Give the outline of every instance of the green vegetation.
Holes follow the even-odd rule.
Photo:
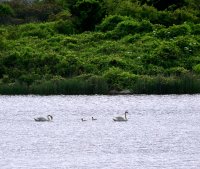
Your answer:
[[[132,93],[140,94],[145,93],[149,94],[196,93],[200,93],[200,7],[195,0],[185,0],[167,1],[143,0],[141,1],[133,0],[52,0],[34,1],[31,3],[21,0],[0,3],[0,94],[101,94],[107,94],[111,91],[119,91],[128,90]]]

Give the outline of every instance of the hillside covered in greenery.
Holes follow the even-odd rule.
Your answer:
[[[39,0],[33,1],[13,0],[0,3],[0,94],[104,94],[125,92],[138,94],[145,93],[149,94],[196,93],[200,93],[200,5],[199,0],[97,0]]]

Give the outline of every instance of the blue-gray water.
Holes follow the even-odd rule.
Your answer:
[[[0,96],[0,168],[3,169],[200,169],[200,95],[166,95],[162,96],[150,95],[139,95],[137,96],[36,96]],[[129,111],[128,118],[128,122],[115,122],[111,119],[118,115],[123,115],[125,109]],[[32,119],[39,116],[45,116],[49,114],[53,115],[54,119],[53,122],[36,122]],[[92,116],[98,119],[96,122],[91,120]],[[84,122],[81,122],[81,118],[88,119]]]

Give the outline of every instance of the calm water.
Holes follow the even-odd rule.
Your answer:
[[[200,169],[200,95],[167,95],[163,96],[147,95],[141,95],[139,96],[42,96],[0,96],[0,168],[3,169]],[[118,115],[123,115],[125,109],[129,111],[128,118],[129,122],[113,122],[112,118]],[[50,113],[54,118],[53,122],[35,122],[32,118],[40,116],[45,116]],[[98,119],[97,121],[91,121],[92,116]],[[81,118],[88,119],[84,122],[81,122]]]

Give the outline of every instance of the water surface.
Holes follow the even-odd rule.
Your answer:
[[[0,96],[0,169],[88,169],[200,169],[200,95],[146,95],[124,96],[100,96]],[[49,114],[53,115],[54,119],[53,122],[36,122],[32,119],[39,116],[45,116]],[[118,115],[123,115],[126,109],[129,111],[128,118],[128,122],[115,122],[111,119]],[[91,120],[92,116],[98,119],[96,122]],[[81,118],[88,120],[81,123]]]

